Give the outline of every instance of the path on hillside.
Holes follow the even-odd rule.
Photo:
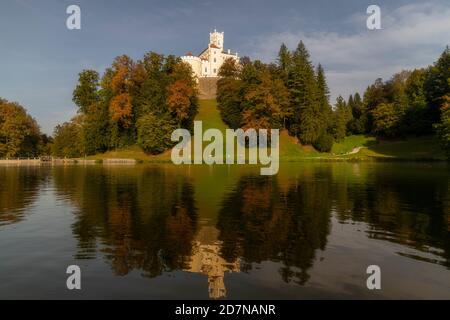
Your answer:
[[[356,147],[354,148],[353,149],[353,150],[347,153],[343,154],[344,155],[350,155],[359,153],[361,149],[365,148],[367,147]]]

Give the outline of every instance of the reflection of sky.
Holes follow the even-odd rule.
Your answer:
[[[347,95],[355,90],[361,91],[377,77],[385,78],[404,68],[420,67],[432,63],[450,41],[450,6],[447,0],[428,1],[427,5],[419,1],[399,0],[391,1],[381,0],[376,2],[382,7],[382,31],[368,31],[365,27],[366,7],[372,3],[356,0],[328,1],[324,0],[310,1],[292,0],[265,2],[255,0],[233,1],[142,1],[77,1],[82,10],[82,31],[68,31],[65,26],[66,15],[65,8],[73,2],[52,0],[35,1],[29,0],[6,0],[0,2],[0,97],[22,103],[39,122],[46,133],[51,133],[56,124],[69,119],[75,114],[76,109],[71,100],[71,94],[76,82],[78,72],[86,68],[92,68],[101,72],[118,55],[126,53],[137,59],[150,50],[166,54],[182,55],[188,51],[199,53],[207,44],[209,31],[214,28],[225,31],[225,46],[256,59],[272,62],[281,42],[286,42],[293,50],[300,39],[304,40],[312,55],[314,63],[321,62],[326,69],[333,100],[339,94]]]

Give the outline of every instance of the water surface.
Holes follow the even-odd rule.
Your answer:
[[[126,167],[81,166],[53,167],[0,167],[0,299],[24,298],[63,299],[87,298],[192,299],[224,298],[233,299],[309,299],[450,298],[450,170],[446,163],[291,163],[282,165],[277,176],[265,177],[259,176],[259,169],[239,166],[204,166],[142,165]],[[82,291],[66,290],[66,267],[75,264],[82,268]],[[372,291],[366,288],[366,267],[374,264],[380,266],[382,273],[382,290]]]

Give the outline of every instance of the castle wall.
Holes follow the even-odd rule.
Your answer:
[[[199,57],[189,56],[182,56],[181,58],[182,60],[190,65],[196,77],[198,78],[202,77],[202,61]]]
[[[207,49],[202,52],[199,57],[191,56],[182,56],[182,60],[190,64],[192,68],[194,73],[198,78],[207,77],[211,77],[213,78],[218,77],[219,70],[222,65],[227,58],[232,58],[238,61],[239,59],[237,54],[231,54],[230,49],[225,53],[223,49],[224,39],[224,33],[215,31],[212,33],[210,33],[210,42]]]

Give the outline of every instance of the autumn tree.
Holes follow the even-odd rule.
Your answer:
[[[194,89],[186,84],[183,80],[177,80],[168,86],[168,93],[167,104],[169,111],[174,117],[177,121],[180,128],[183,122],[189,118],[190,112],[191,103],[191,99],[194,94]]]
[[[382,103],[375,107],[371,112],[373,120],[373,131],[376,135],[384,137],[394,137],[398,133],[400,121],[401,121],[402,111],[397,109],[394,103]]]
[[[41,133],[36,121],[29,115],[23,107],[16,103],[9,102],[0,98],[0,157],[31,157],[39,155],[39,150],[41,142]]]
[[[281,128],[285,117],[285,112],[289,105],[289,93],[281,79],[274,79],[270,72],[266,70],[261,73],[259,83],[255,83],[248,86],[246,89],[243,101],[243,127],[246,128],[262,129]]]

